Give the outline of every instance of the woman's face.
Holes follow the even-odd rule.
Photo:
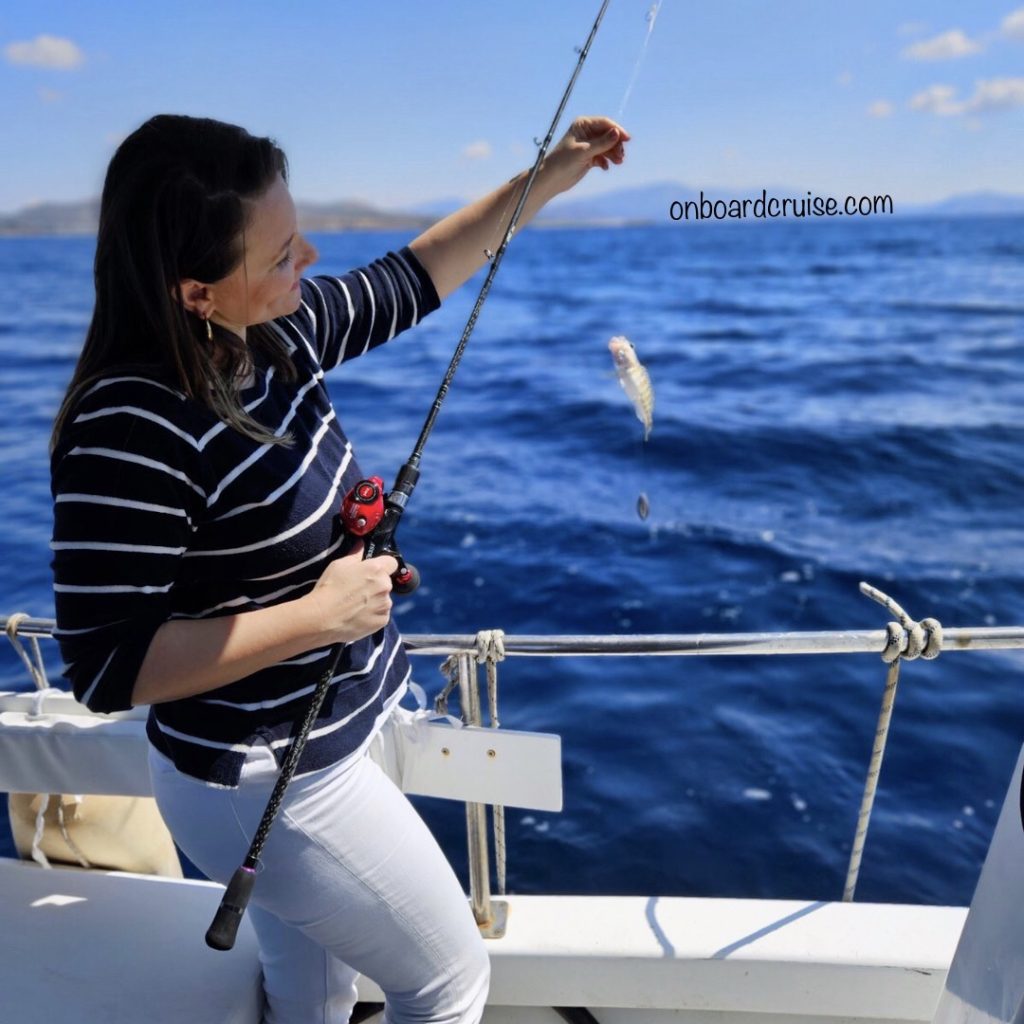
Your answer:
[[[251,204],[251,214],[243,237],[245,260],[232,273],[207,288],[213,305],[210,319],[244,337],[246,327],[275,319],[296,312],[301,302],[299,281],[303,271],[318,258],[317,250],[298,233],[294,203],[284,180],[279,175],[273,184]]]

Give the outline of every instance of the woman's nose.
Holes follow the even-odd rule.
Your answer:
[[[317,249],[302,236],[301,241],[302,249],[301,264],[303,268],[307,267],[317,261],[319,254]]]

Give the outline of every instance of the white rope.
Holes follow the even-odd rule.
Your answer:
[[[41,806],[37,813],[31,851],[32,859],[45,869],[53,868],[41,847],[45,826],[45,814],[50,798],[50,794],[42,794]]]
[[[852,901],[859,873],[893,710],[901,660],[935,659],[941,651],[943,636],[941,624],[932,617],[918,622],[912,619],[899,604],[879,590],[862,581],[860,591],[884,606],[901,621],[887,623],[887,642],[880,657],[889,666],[874,742],[843,894],[843,901]]]
[[[31,617],[26,613],[18,612],[9,617],[6,624],[7,637],[25,665],[36,687],[29,718],[43,717],[45,701],[48,695],[63,692],[50,685],[38,640],[35,636],[29,638],[34,656],[30,658],[18,634],[20,626]],[[45,816],[52,794],[39,794],[42,798],[36,817],[31,852],[32,859],[45,868],[52,867],[41,846],[46,824]],[[57,815],[58,827],[69,849],[82,867],[88,868],[92,866],[69,834],[64,815],[63,799],[58,794]],[[80,805],[84,797],[76,794],[73,798],[76,805]]]
[[[453,653],[446,658],[439,668],[440,672],[444,675],[447,681],[445,686],[435,700],[435,713],[442,716],[449,716],[448,705],[448,699],[457,685],[458,677],[458,655]]]
[[[62,836],[69,849],[82,867],[88,869],[93,866],[84,855],[81,850],[71,837],[67,829],[64,814],[64,804],[62,799],[59,799],[57,809],[58,826]],[[73,797],[76,807],[82,803],[83,798],[80,794]]]
[[[884,606],[900,620],[899,624],[889,623],[890,632],[893,628],[906,630],[906,637],[896,654],[891,654],[892,639],[883,653],[883,660],[889,663],[898,658],[905,660],[914,660],[918,658],[935,659],[941,652],[943,641],[943,632],[941,624],[935,618],[927,618],[917,622],[894,600],[883,592],[863,581],[860,585],[861,592]]]
[[[30,618],[29,614],[20,612],[12,615],[7,619],[6,632],[9,640],[24,663],[38,690],[46,690],[51,688],[47,676],[37,637],[30,637],[35,660],[31,660],[18,635],[18,631],[21,624]]]

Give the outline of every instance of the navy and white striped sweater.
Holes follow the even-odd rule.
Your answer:
[[[197,402],[155,380],[134,376],[107,377],[88,390],[65,428],[52,462],[56,633],[76,697],[95,711],[127,709],[137,674],[155,631],[168,619],[198,619],[240,613],[298,598],[311,590],[329,560],[349,550],[337,516],[341,498],[362,476],[325,389],[324,371],[391,339],[440,305],[433,283],[412,252],[404,249],[340,278],[320,277],[302,281],[302,306],[295,314],[272,322],[291,352],[298,380],[286,384],[257,357],[254,382],[240,396],[249,414],[276,433],[291,433],[294,446],[260,444],[238,433]],[[150,741],[185,773],[218,785],[235,786],[247,751],[255,740],[266,739],[282,762],[296,718],[302,715],[331,650],[321,647],[213,691],[151,707],[147,728]],[[361,747],[403,692],[410,671],[396,627],[391,623],[383,630],[345,647],[332,684],[297,770],[302,774],[330,765]]]

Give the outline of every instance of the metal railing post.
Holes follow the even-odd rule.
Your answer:
[[[496,938],[504,934],[507,904],[491,900],[487,820],[487,805],[476,803],[466,803],[467,837],[471,907],[478,926],[485,937]],[[472,652],[459,652],[457,659],[457,671],[460,694],[460,702],[466,726],[482,726],[482,714],[475,658]]]

